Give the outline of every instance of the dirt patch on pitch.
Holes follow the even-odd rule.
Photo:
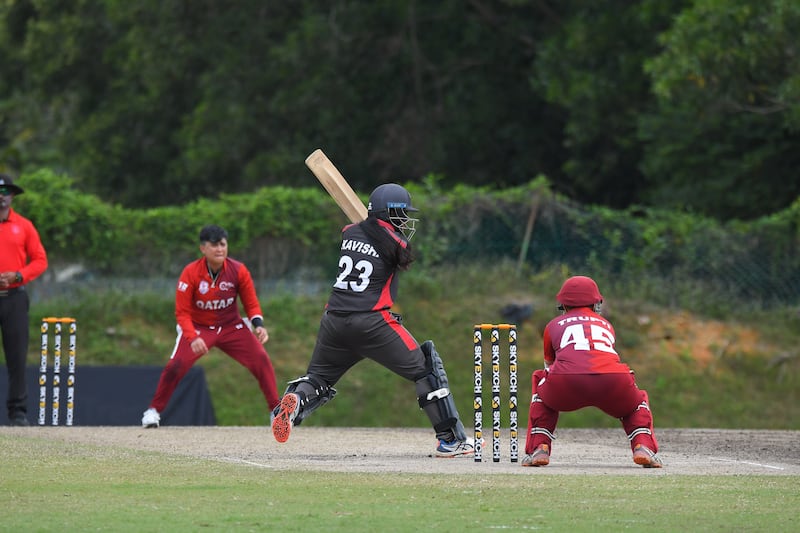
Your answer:
[[[138,427],[63,427],[0,428],[0,434],[25,436],[202,458],[282,471],[301,470],[351,472],[433,473],[494,474],[540,475],[544,474],[691,475],[800,475],[800,431],[681,429],[660,429],[658,433],[664,469],[642,469],[632,462],[629,446],[622,431],[610,429],[560,429],[554,444],[550,465],[543,468],[523,468],[517,463],[510,463],[508,434],[502,435],[500,463],[492,462],[491,438],[486,444],[481,464],[470,458],[440,459],[433,457],[435,438],[429,429],[385,428],[336,428],[298,427],[286,444],[276,443],[267,427],[164,427],[146,430]],[[520,440],[520,459],[524,451],[524,440]]]

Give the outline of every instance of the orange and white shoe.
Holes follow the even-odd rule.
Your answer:
[[[289,439],[293,426],[293,422],[299,411],[300,403],[300,399],[298,395],[294,393],[287,393],[281,400],[278,411],[272,421],[272,432],[277,442],[284,443]]]
[[[550,455],[549,450],[549,445],[545,444],[540,444],[534,451],[533,453],[525,456],[521,462],[521,466],[528,467],[534,467],[545,466],[549,464],[549,459]]]
[[[645,468],[661,468],[663,465],[658,455],[647,447],[641,444],[637,444],[634,449],[633,454],[633,461],[637,464],[642,466]]]

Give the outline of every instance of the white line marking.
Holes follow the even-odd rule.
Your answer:
[[[487,526],[487,529],[509,529],[518,530],[525,529],[536,530],[541,529],[537,526],[513,526],[499,525],[495,525],[493,526]]]
[[[744,464],[754,466],[777,470],[785,470],[785,468],[777,466],[758,463],[754,462],[733,460],[729,459],[721,458],[713,458],[712,456],[711,460],[723,462]]]
[[[244,464],[261,468],[273,468],[273,466],[265,464],[248,461],[247,460],[228,457],[221,457],[220,460],[225,462],[236,463]]]

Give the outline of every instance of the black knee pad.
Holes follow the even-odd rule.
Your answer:
[[[320,378],[311,374],[307,374],[290,382],[284,394],[291,393],[297,394],[300,398],[300,408],[296,417],[293,423],[296,426],[300,424],[304,418],[323,405],[334,398],[337,391]]]

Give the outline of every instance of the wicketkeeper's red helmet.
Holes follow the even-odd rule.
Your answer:
[[[603,302],[603,297],[596,283],[592,278],[584,276],[573,276],[565,281],[556,297],[557,301],[564,306],[571,307],[592,307]]]

